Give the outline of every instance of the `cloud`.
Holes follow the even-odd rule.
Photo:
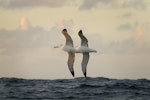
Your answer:
[[[79,9],[82,10],[89,9],[93,8],[96,4],[97,6],[97,3],[100,1],[98,0],[84,0],[82,5],[81,5]]]
[[[7,55],[19,52],[28,51],[32,51],[38,49],[38,48],[47,47],[53,48],[56,44],[57,45],[61,44],[65,40],[63,36],[61,34],[60,36],[62,28],[67,28],[70,33],[73,33],[72,27],[73,25],[73,20],[66,20],[62,19],[61,21],[56,22],[56,24],[55,24],[47,30],[42,27],[38,26],[34,27],[30,24],[30,22],[27,17],[22,17],[20,18],[19,27],[17,29],[13,30],[0,29],[0,54],[4,54]],[[57,41],[54,41],[55,40]]]
[[[143,0],[127,0],[129,1],[125,1],[122,5],[123,8],[128,8],[141,9],[146,9],[147,7],[147,5],[145,1]]]
[[[136,44],[134,40],[135,39],[129,38],[131,39],[127,39],[122,41],[113,41],[108,45],[107,50],[108,53],[122,54],[126,54],[130,53],[133,48],[134,48]]]
[[[127,13],[122,14],[124,15],[119,16],[119,18],[131,18],[132,17],[132,13],[131,12],[127,12]]]
[[[76,1],[66,0],[29,0],[31,1],[27,0],[0,0],[0,7],[1,7],[9,9],[27,8],[40,7],[53,7],[51,8],[58,7],[56,8],[62,7],[66,5],[70,5],[71,3],[71,6],[78,6],[79,10],[90,10],[94,8],[127,8],[142,9],[146,9],[148,5],[148,3],[144,0],[128,0],[124,1],[116,0],[83,0],[83,2],[80,2],[81,4],[76,5]]]
[[[128,24],[122,24],[117,27],[118,30],[123,30],[123,31],[127,30],[131,30],[132,29],[132,25],[127,23]]]
[[[120,41],[114,41],[110,42],[110,44],[106,47],[105,48],[105,53],[112,54],[150,54],[150,45],[147,43],[143,43],[143,44],[139,46],[139,45],[135,38],[130,38]]]
[[[96,7],[99,3],[101,7],[102,5],[104,7],[105,5],[105,7],[113,4],[114,1],[110,0],[84,0],[82,4],[80,5],[79,9],[82,10],[89,10]]]
[[[0,0],[0,6],[6,8],[13,9],[17,8],[21,8],[34,7],[39,6],[54,7],[61,7],[65,5],[68,0]]]
[[[133,34],[133,36],[127,39],[120,41],[112,41],[108,47],[109,50],[111,50],[107,52],[112,52],[112,51],[119,54],[127,54],[125,53],[134,54],[143,54],[145,53],[150,54],[150,47],[149,43],[144,40],[145,33],[143,32],[147,32],[143,30],[145,30],[144,26],[143,26],[137,22],[136,21],[133,25],[131,24],[122,24],[117,27],[118,30],[126,32],[126,31],[130,31],[131,33],[129,34]]]
[[[0,48],[5,48],[5,51],[2,51],[4,52],[2,53],[7,55],[13,53],[17,53],[17,52],[29,50],[41,47],[47,45],[48,41],[49,34],[47,30],[46,32],[43,28],[39,27],[35,27],[28,30],[20,29],[13,30],[11,31],[5,30],[0,30],[0,38],[1,42],[0,44]],[[4,34],[3,37],[2,36],[1,38],[2,34]]]
[[[31,26],[31,25],[28,19],[26,18],[28,17],[22,17],[20,20],[20,27],[22,30],[26,30],[32,27]]]
[[[141,46],[143,44],[143,40],[144,32],[141,26],[137,23],[136,27],[135,28],[135,34],[136,34],[135,38],[138,45],[139,46]]]
[[[106,8],[113,9],[111,8],[115,9],[113,8],[117,9],[116,8],[120,9],[121,8],[125,9],[129,8],[138,9],[146,9],[148,5],[149,4],[145,1],[147,0],[128,0],[124,1],[116,0],[84,0],[80,6],[79,5],[79,10],[90,10],[94,8]]]

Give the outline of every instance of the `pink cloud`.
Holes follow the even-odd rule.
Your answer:
[[[20,20],[19,24],[21,29],[23,30],[27,30],[28,29],[32,26],[31,25],[27,17],[22,17]]]

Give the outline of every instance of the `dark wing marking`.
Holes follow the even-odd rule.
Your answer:
[[[70,35],[68,34],[66,29],[63,29],[62,32],[66,39],[66,45],[72,46],[73,48],[73,41]]]
[[[89,59],[89,53],[83,53],[82,68],[82,71],[85,77],[86,77],[86,72],[87,66]]]
[[[81,46],[85,46],[88,47],[88,40],[87,39],[83,34],[81,29],[78,34],[81,39]]]
[[[75,53],[69,52],[68,54],[69,56],[68,60],[67,64],[68,62],[68,67],[70,71],[74,78],[74,71],[73,67],[75,59]]]

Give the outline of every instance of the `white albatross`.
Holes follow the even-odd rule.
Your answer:
[[[88,40],[87,39],[83,34],[81,29],[78,33],[78,34],[81,39],[81,46],[77,47],[76,49],[76,53],[83,53],[83,58],[81,66],[82,64],[82,71],[85,77],[86,77],[87,63],[88,65],[89,57],[89,53],[91,52],[95,52],[96,54],[97,51],[89,48],[88,45]]]
[[[69,69],[73,77],[74,77],[74,68],[73,67],[75,59],[75,51],[76,51],[73,46],[73,41],[69,34],[67,33],[67,29],[63,29],[62,32],[63,36],[64,35],[66,39],[66,43],[63,47],[63,45],[53,47],[55,48],[59,48],[66,52],[68,52],[68,57],[69,55],[68,59],[68,63],[67,61],[68,67]]]

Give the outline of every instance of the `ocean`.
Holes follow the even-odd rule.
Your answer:
[[[100,77],[94,78],[86,77],[88,78],[80,77],[79,78],[67,79],[46,80],[36,80],[38,79],[32,80],[13,78],[0,78],[0,100],[150,100],[150,80],[144,79],[133,80],[125,79],[112,79]]]

